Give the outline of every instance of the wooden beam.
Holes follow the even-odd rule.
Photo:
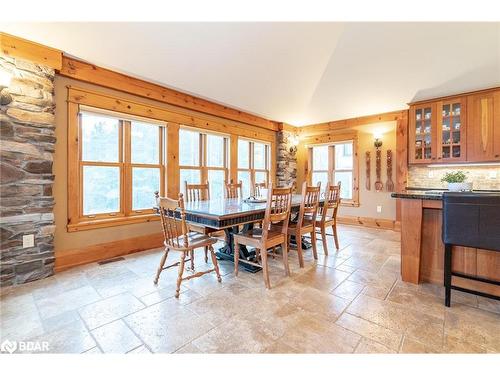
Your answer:
[[[138,96],[212,115],[256,126],[265,129],[274,131],[278,131],[278,123],[235,109],[187,94],[139,79],[120,73],[65,56],[62,57],[62,67],[59,72],[60,75],[72,78],[81,81],[117,90]]]
[[[396,192],[404,192],[407,186],[408,168],[408,117],[407,115],[397,121],[396,134]],[[397,198],[396,207],[396,219],[397,221],[401,220],[401,200]]]
[[[1,54],[11,57],[29,61],[35,63],[50,67],[56,70],[62,69],[62,51],[33,42],[8,34],[0,32],[0,46]]]
[[[297,128],[299,135],[309,135],[331,131],[348,129],[357,126],[361,126],[381,122],[396,121],[402,119],[406,114],[407,110],[396,111],[378,114],[360,117],[315,124]]]

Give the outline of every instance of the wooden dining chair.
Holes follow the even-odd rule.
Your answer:
[[[259,183],[255,183],[252,195],[255,197],[261,197],[264,189],[267,189],[267,183],[265,182],[261,182]]]
[[[336,249],[339,250],[339,244],[337,232],[337,215],[341,200],[340,195],[341,183],[339,180],[338,185],[333,185],[327,184],[324,194],[324,202],[320,213],[317,217],[315,222],[316,228],[320,228],[322,239],[324,254],[328,256],[328,252],[326,236],[326,227],[332,227],[332,228]]]
[[[210,188],[208,180],[203,184],[189,184],[186,180],[184,183],[185,187],[186,201],[188,202],[210,200]],[[206,235],[214,235],[217,231],[217,230],[203,226],[193,225],[195,224],[188,224],[190,230],[196,232]],[[205,262],[208,263],[208,246],[205,249]]]
[[[190,184],[185,180],[185,187],[186,201],[188,202],[195,201],[210,200],[210,189],[208,181],[204,184]]]
[[[271,183],[268,190],[267,203],[262,228],[255,228],[244,231],[234,235],[234,252],[235,274],[237,277],[239,262],[242,262],[254,265],[262,268],[265,285],[268,290],[271,286],[269,277],[268,256],[268,251],[272,251],[276,246],[281,246],[282,250],[282,257],[285,270],[285,275],[290,276],[288,260],[287,237],[287,231],[292,198],[292,188],[273,188]],[[253,262],[245,259],[240,259],[239,255],[240,245],[251,246],[255,248],[257,262]],[[281,222],[281,226],[275,226]]]
[[[320,183],[316,186],[308,186],[306,181],[304,182],[302,188],[302,200],[297,220],[288,224],[287,235],[289,240],[293,235],[296,241],[299,263],[300,268],[304,268],[304,263],[302,245],[302,236],[309,233],[311,236],[312,248],[314,259],[317,259],[317,254],[315,224],[319,205],[320,191]]]
[[[182,196],[182,192],[177,200],[159,197],[157,201],[159,210],[164,238],[165,251],[161,259],[154,282],[154,284],[158,284],[159,277],[163,270],[173,267],[178,266],[178,274],[175,297],[178,298],[182,281],[188,280],[211,272],[215,272],[217,276],[217,280],[221,283],[221,277],[219,271],[218,264],[213,247],[213,245],[217,240],[203,234],[195,232],[189,232],[185,215],[183,194]],[[191,270],[194,270],[194,250],[198,248],[203,248],[207,247],[210,251],[213,264],[213,268],[205,271],[197,272],[189,276],[183,278],[185,262],[191,261]],[[167,266],[165,264],[168,254],[170,250],[180,252],[180,261]],[[191,256],[186,259],[187,254]]]
[[[233,184],[232,179],[230,183],[225,182],[225,198],[240,198],[243,196],[242,191],[242,181],[237,182],[239,183],[234,183]]]

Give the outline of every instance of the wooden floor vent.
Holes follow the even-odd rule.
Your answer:
[[[117,258],[112,258],[104,260],[97,262],[99,265],[103,265],[114,262],[125,260],[125,258],[123,257],[115,257]]]

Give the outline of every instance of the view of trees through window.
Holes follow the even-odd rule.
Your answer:
[[[270,149],[268,144],[242,139],[238,139],[238,181],[242,181],[243,189],[243,196],[246,197],[250,196],[253,192],[253,186],[257,183],[263,182],[268,183],[269,181]]]
[[[311,183],[314,185],[321,181],[322,190],[324,190],[328,182],[336,184],[341,181],[341,198],[348,200],[353,199],[353,167],[354,163],[353,150],[353,141],[329,145],[313,146],[310,150],[311,159]]]

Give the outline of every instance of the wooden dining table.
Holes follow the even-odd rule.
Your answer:
[[[233,236],[241,230],[251,229],[255,223],[263,221],[266,207],[266,202],[253,203],[240,198],[222,198],[207,200],[186,202],[185,207],[186,221],[197,226],[202,226],[224,231],[226,235],[226,241],[224,246],[218,250],[216,254],[219,259],[234,261],[234,241]],[[240,259],[255,260],[255,251],[248,249],[244,246],[240,246]],[[291,210],[293,214],[298,212],[302,201],[302,196],[298,194],[292,196]],[[242,267],[246,270],[252,272],[257,272],[262,268],[251,265],[242,263]],[[310,247],[306,241],[304,247]]]

